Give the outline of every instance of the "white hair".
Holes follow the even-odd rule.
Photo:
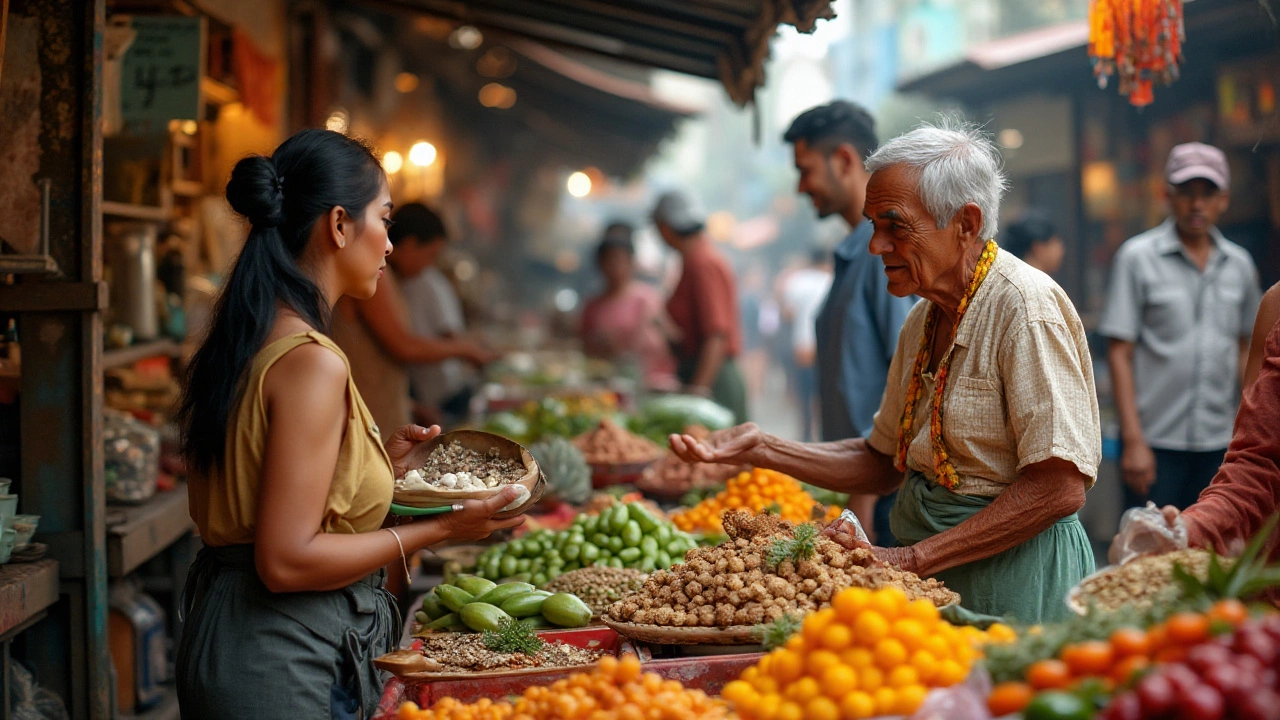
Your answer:
[[[999,152],[985,132],[957,115],[943,114],[936,124],[928,123],[884,143],[865,162],[869,173],[895,165],[904,165],[913,169],[917,176],[916,193],[941,230],[966,203],[974,203],[981,209],[983,217],[982,238],[987,239],[996,237],[1000,201],[1008,186]]]

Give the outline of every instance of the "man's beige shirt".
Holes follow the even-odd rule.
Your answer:
[[[1101,456],[1100,420],[1091,359],[1082,323],[1066,293],[1050,278],[1002,249],[965,315],[949,353],[953,356],[943,400],[943,438],[960,480],[957,493],[994,497],[1002,493],[1024,467],[1055,457],[1070,461],[1093,482]],[[868,441],[871,447],[892,457],[897,451],[900,421],[912,369],[920,345],[926,315],[932,303],[923,300],[914,307],[903,326],[890,368],[885,392]],[[922,398],[917,406],[907,467],[935,478],[929,434],[934,391],[933,375],[926,372]]]

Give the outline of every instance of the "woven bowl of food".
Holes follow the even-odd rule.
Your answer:
[[[546,480],[533,456],[520,444],[497,435],[473,430],[461,430],[440,435],[415,450],[415,460],[409,464],[415,468],[396,480],[393,503],[412,508],[430,508],[446,506],[466,500],[481,500],[490,498],[511,484],[523,489],[519,497],[494,517],[501,518],[512,517],[523,513],[540,499],[546,487]]]
[[[594,429],[575,438],[572,443],[580,450],[591,469],[593,487],[598,488],[619,484],[632,483],[639,479],[645,470],[664,456],[665,450],[647,439],[631,433],[609,419],[605,419]]]

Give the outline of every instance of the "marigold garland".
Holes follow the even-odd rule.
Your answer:
[[[929,308],[924,325],[919,349],[913,367],[901,421],[895,465],[899,471],[905,471],[908,452],[914,435],[913,431],[915,411],[923,390],[923,374],[931,362],[933,342],[940,311],[936,304]],[[942,357],[935,375],[935,386],[930,422],[930,435],[936,483],[953,491],[958,485],[959,478],[950,460],[942,434],[942,400],[952,354],[948,353]],[[953,340],[972,300],[986,277],[998,253],[998,246],[993,238],[986,242],[969,286],[959,305],[952,336]]]
[[[1088,53],[1100,88],[1106,88],[1110,75],[1117,74],[1119,94],[1127,95],[1131,104],[1140,107],[1153,102],[1153,83],[1158,81],[1167,86],[1179,77],[1179,65],[1183,59],[1181,46],[1185,39],[1182,0],[1094,0],[1090,8]]]

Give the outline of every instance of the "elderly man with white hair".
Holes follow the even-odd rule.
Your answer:
[[[775,469],[838,492],[898,494],[890,525],[902,548],[870,548],[876,557],[921,575],[936,577],[961,594],[965,609],[1035,623],[1064,617],[1066,592],[1094,569],[1093,553],[1076,514],[1095,479],[1101,454],[1099,417],[1091,362],[1083,327],[1068,296],[1052,279],[995,245],[999,203],[1006,186],[998,152],[984,133],[956,119],[946,118],[884,143],[866,162],[870,175],[864,213],[875,226],[869,250],[883,261],[890,293],[923,297],[905,320],[872,433],[868,437],[814,445],[785,441],[748,424],[719,433],[702,443],[689,436],[671,436],[672,449],[688,461],[755,465]],[[837,526],[832,535],[848,547],[866,545]]]

